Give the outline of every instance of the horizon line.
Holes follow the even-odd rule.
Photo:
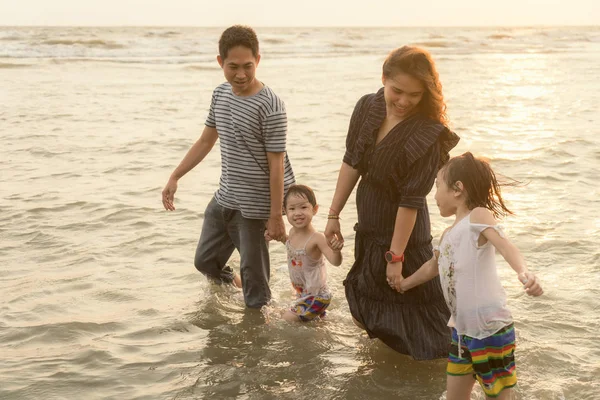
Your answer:
[[[509,28],[600,28],[600,24],[596,25],[563,25],[541,24],[511,25],[419,25],[409,25],[397,26],[383,25],[379,26],[367,25],[294,25],[291,26],[259,25],[239,24],[242,25],[247,25],[257,29],[269,28],[278,29],[284,28],[285,29],[297,28],[301,29],[314,28],[349,28],[380,29],[391,28],[395,29],[414,28]],[[135,28],[224,28],[237,24],[219,25],[156,25],[152,24],[126,25],[113,25],[109,24],[105,25],[73,25],[69,24],[47,25],[30,24],[14,25],[4,25],[0,24],[0,28],[34,28],[36,27],[45,28]]]

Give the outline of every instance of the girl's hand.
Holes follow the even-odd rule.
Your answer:
[[[271,242],[269,241],[273,240],[269,234],[267,229],[266,231],[265,229],[264,233],[264,237],[267,242]]]
[[[338,238],[334,237],[328,244],[331,249],[335,251],[339,251],[343,248],[344,244],[344,242],[339,240]]]
[[[399,285],[397,289],[398,292],[402,294],[403,294],[408,290],[406,287],[405,282],[406,284],[406,279],[402,279],[402,280]]]
[[[328,246],[334,250],[336,250],[332,246],[333,241],[335,240],[343,245],[344,240],[341,231],[339,219],[328,219],[324,233]]]
[[[386,269],[386,279],[389,286],[394,290],[401,292],[401,282],[405,279],[402,275],[402,269],[403,263],[399,262],[394,263],[388,263]]]
[[[518,275],[518,278],[523,285],[523,287],[527,294],[531,296],[539,296],[543,294],[543,290],[539,282],[537,277],[533,273],[529,272],[525,272]]]

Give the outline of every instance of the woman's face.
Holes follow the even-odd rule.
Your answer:
[[[382,76],[382,80],[384,87],[384,94],[388,116],[393,116],[401,120],[405,119],[413,114],[418,110],[418,106],[425,92],[425,88],[421,81],[406,73],[399,72],[391,77]]]

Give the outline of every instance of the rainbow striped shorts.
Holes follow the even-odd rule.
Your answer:
[[[313,296],[307,296],[299,298],[291,308],[291,311],[299,317],[301,321],[307,322],[313,320],[318,317],[324,317],[326,313],[325,311],[331,302],[331,296],[326,294]]]
[[[462,351],[462,358],[458,353],[458,335],[456,329],[452,328],[452,336],[447,367],[447,375],[458,376],[471,374],[477,379],[486,395],[490,397],[497,397],[504,389],[514,387],[517,382],[517,376],[514,356],[515,344],[515,335],[514,324],[511,323],[489,337],[482,339],[473,338],[462,334],[460,340]]]

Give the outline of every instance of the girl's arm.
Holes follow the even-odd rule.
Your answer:
[[[438,267],[438,259],[437,261],[438,253],[436,249],[434,256],[430,260],[425,263],[414,273],[400,282],[399,288],[399,292],[403,293],[434,278],[439,274]]]
[[[428,281],[434,278],[439,275],[438,262],[439,254],[439,250],[434,250],[433,256],[430,260],[426,262],[414,273],[402,281],[400,285],[400,292],[402,293]],[[440,243],[442,243],[443,238],[446,233],[449,229],[448,227],[442,234],[440,239]]]
[[[533,296],[538,296],[542,294],[543,290],[536,276],[532,273],[528,271],[524,258],[518,248],[507,238],[503,237],[494,229],[486,229],[481,234],[485,240],[481,243],[480,241],[477,245],[482,245],[489,241],[495,247],[510,266],[518,275],[518,279],[522,282],[527,293]],[[470,217],[471,223],[490,225],[497,225],[497,222],[491,212],[487,208],[479,207],[473,210]]]
[[[315,234],[316,247],[325,257],[332,265],[336,266],[340,266],[342,262],[342,257],[341,250],[343,246],[343,243],[336,241],[332,244],[333,248],[331,248],[327,241],[325,237],[322,233]],[[310,256],[315,259],[319,257]]]

